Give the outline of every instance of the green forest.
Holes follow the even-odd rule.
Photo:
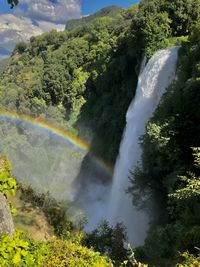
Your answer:
[[[91,144],[89,154],[99,158],[113,167],[118,153],[124,127],[126,122],[125,117],[129,105],[135,94],[141,62],[145,55],[148,59],[158,50],[174,46],[180,46],[178,58],[176,79],[164,95],[152,118],[146,126],[146,134],[141,137],[142,161],[135,172],[130,174],[130,185],[127,192],[140,209],[149,199],[140,202],[140,194],[149,193],[156,203],[156,213],[153,219],[144,245],[133,250],[124,248],[123,243],[126,239],[125,229],[120,223],[112,228],[106,221],[88,235],[83,231],[83,227],[76,228],[65,211],[67,207],[48,196],[53,208],[45,213],[48,223],[53,227],[55,235],[50,241],[37,241],[23,232],[16,230],[14,236],[2,235],[0,239],[0,266],[98,266],[102,266],[200,267],[200,0],[144,0],[127,8],[113,6],[105,8],[89,16],[68,21],[63,32],[51,31],[30,39],[28,43],[21,42],[17,44],[9,59],[0,62],[0,110],[11,111],[43,120],[72,133]],[[0,192],[6,196],[16,190],[16,182],[12,176],[11,167],[7,162],[7,167],[0,171]],[[44,210],[46,195],[38,195],[31,189],[17,182],[17,187],[23,199]],[[53,221],[55,215],[58,219]]]

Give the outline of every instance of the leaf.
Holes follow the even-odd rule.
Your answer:
[[[20,253],[16,253],[14,257],[13,258],[12,262],[15,264],[16,264],[20,263],[21,259],[21,254]]]

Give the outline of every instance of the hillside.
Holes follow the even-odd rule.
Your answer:
[[[9,62],[9,58],[3,58],[5,59],[0,59],[0,76],[2,74],[6,67]]]
[[[182,0],[178,1],[164,0],[143,0],[139,5],[135,5],[127,9],[122,9],[114,6],[106,8],[94,14],[84,18],[67,22],[65,32],[52,31],[37,37],[31,37],[29,44],[19,43],[14,50],[5,70],[1,73],[0,88],[0,109],[28,115],[42,121],[46,121],[55,126],[68,131],[90,143],[90,149],[83,162],[80,173],[87,169],[90,156],[94,156],[113,166],[117,157],[120,143],[126,122],[125,116],[129,105],[134,97],[142,59],[146,56],[147,60],[158,50],[173,46],[180,46],[178,60],[176,79],[166,92],[154,114],[146,126],[146,134],[142,136],[140,140],[142,148],[142,161],[135,172],[130,174],[130,185],[127,191],[139,208],[148,207],[152,199],[154,204],[151,223],[144,245],[135,249],[136,258],[150,266],[163,267],[189,267],[193,266],[199,267],[200,229],[200,174],[199,170],[200,156],[200,111],[199,107],[200,97],[199,89],[200,73],[200,0]],[[124,251],[121,246],[126,236],[120,224],[115,228],[111,228],[105,223],[88,235],[83,243],[77,243],[82,247],[77,247],[70,243],[59,243],[58,248],[54,253],[63,253],[62,247],[73,248],[79,256],[79,250],[87,257],[90,253],[89,264],[96,256],[99,263],[102,259],[104,266],[120,266],[118,256],[122,254],[123,260],[128,258],[128,251]],[[103,258],[88,249],[85,254],[83,245],[93,248],[110,257],[114,264],[107,257]],[[134,259],[129,265],[141,266]],[[50,256],[47,266],[51,266],[53,260]],[[51,247],[56,248],[58,243],[52,243]],[[90,182],[89,176],[86,182]]]
[[[127,48],[129,42],[124,37],[131,23],[131,18],[136,12],[134,8],[122,10],[125,15],[122,23],[110,16],[92,16],[87,18],[92,21],[86,26],[80,26],[69,32],[60,32],[53,31],[31,39],[28,45],[21,43],[16,46],[10,63],[2,77],[2,96],[0,101],[2,107],[25,114],[36,116],[44,116],[47,120],[71,130],[91,142],[93,134],[96,132],[103,134],[101,129],[108,127],[107,122],[110,115],[114,124],[118,125],[118,132],[116,135],[116,129],[111,129],[110,140],[103,140],[101,136],[98,142],[109,142],[113,139],[113,151],[107,154],[107,160],[113,162],[116,155],[122,132],[124,123],[124,117],[127,106],[132,98],[137,80],[136,72],[133,71],[138,63],[136,59]],[[102,155],[105,151],[95,151],[104,147],[99,145],[93,149],[96,154]],[[116,93],[121,90],[123,97],[122,105],[118,107],[118,100],[122,96]],[[98,120],[98,125],[95,121],[100,112],[102,115],[102,119]],[[109,104],[102,113],[104,100]],[[101,103],[97,103],[91,99],[98,97]],[[109,14],[113,13],[114,8],[109,8]],[[94,110],[96,114],[91,117],[90,115]],[[114,69],[112,67],[113,64],[119,67]],[[98,108],[92,106],[93,104],[98,105]],[[101,10],[100,15],[106,12]],[[131,85],[133,92],[129,91]],[[115,112],[119,119],[116,120]],[[90,120],[86,120],[89,114]],[[123,64],[123,69],[120,68],[121,64]],[[88,104],[82,109],[85,103]],[[112,87],[112,89],[106,89]]]
[[[104,17],[109,17],[117,20],[123,17],[124,9],[117,6],[111,6],[102,9],[93,14],[87,16],[80,19],[75,19],[67,21],[65,29],[68,31],[70,31],[78,27],[86,26],[96,19]]]

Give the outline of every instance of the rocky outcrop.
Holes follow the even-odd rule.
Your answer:
[[[9,203],[8,202],[5,196],[1,193],[0,194],[0,235],[4,233],[6,234],[10,234],[8,235],[13,236],[14,230],[14,225],[12,216]]]
[[[7,199],[4,195],[4,194],[0,192],[0,235],[3,234],[8,234],[12,237],[14,233],[14,225],[12,216],[10,206]],[[6,171],[6,160],[4,157],[0,157],[0,172],[2,172]]]

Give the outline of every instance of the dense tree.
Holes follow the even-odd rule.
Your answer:
[[[168,0],[142,0],[139,5],[139,9],[137,15],[133,19],[132,28],[132,32],[134,39],[135,44],[139,44],[143,51],[150,57],[157,49],[165,47],[168,45],[169,40],[167,40],[168,37],[183,36],[188,35],[192,27],[195,23],[199,16],[200,12],[200,0],[180,0],[176,1]]]
[[[138,189],[150,192],[155,199],[159,199],[161,213],[160,214],[159,226],[154,226],[147,237],[143,251],[143,257],[149,261],[160,266],[170,266],[173,261],[175,262],[178,257],[177,251],[182,252],[188,250],[196,255],[199,251],[194,248],[200,246],[200,230],[199,226],[200,216],[200,184],[199,161],[200,129],[199,124],[200,118],[199,101],[200,97],[199,90],[199,63],[200,59],[199,48],[199,22],[193,29],[188,42],[184,44],[180,50],[177,81],[169,88],[162,100],[153,117],[147,126],[147,132],[142,138],[143,155],[142,160],[142,165],[134,175],[134,179],[132,179],[132,185],[128,190],[136,197]]]
[[[90,233],[87,234],[85,238],[84,243],[87,247],[93,247],[95,250],[107,255],[114,261],[116,266],[119,266],[121,262],[122,262],[128,259],[127,257],[128,253],[127,249],[124,248],[124,243],[126,240],[126,233],[123,225],[119,223],[115,227],[111,227],[108,222],[104,221],[100,223],[98,227]]]
[[[133,69],[137,60],[127,53],[128,43],[121,41],[131,22],[131,15],[136,13],[135,8],[125,9],[117,8],[113,7],[102,11],[98,14],[87,18],[87,23],[78,20],[75,26],[70,26],[72,29],[64,32],[57,32],[54,30],[37,37],[32,37],[29,44],[19,43],[13,52],[11,62],[8,67],[4,72],[1,84],[1,106],[13,110],[23,113],[39,116],[44,112],[44,117],[58,118],[51,112],[60,110],[64,111],[58,119],[66,118],[70,126],[79,121],[76,125],[82,125],[86,124],[94,133],[103,133],[105,129],[109,130],[110,126],[107,119],[112,116],[113,124],[119,124],[114,114],[118,108],[118,99],[120,96],[115,94],[119,90],[124,91],[127,95],[121,104],[118,112],[122,122],[124,114],[133,94],[129,92],[129,82],[135,84],[137,79],[135,74],[132,78],[132,73],[129,68],[130,63]],[[118,146],[123,128],[122,124],[116,136],[116,130],[112,127],[110,139],[115,139],[113,150],[109,153],[107,158],[112,162],[116,155]],[[127,85],[123,86],[123,82],[118,85],[121,76],[124,80],[128,78]],[[104,99],[111,102],[109,108],[104,108]],[[97,104],[96,99],[99,106],[95,112],[94,121],[91,116]],[[106,136],[100,139],[102,143],[105,141]],[[94,152],[100,154],[96,148],[94,145]],[[121,47],[118,49],[118,42],[122,42]],[[102,149],[105,147],[100,145],[97,147]],[[118,69],[113,69],[117,63]],[[97,118],[102,112],[102,118]],[[89,114],[90,120],[86,120]],[[115,55],[116,50],[120,51]],[[82,130],[82,134],[86,136]],[[126,70],[129,70],[127,75]],[[120,89],[121,86],[125,88]]]
[[[164,11],[168,13],[170,18],[172,22],[172,30],[174,35],[179,36],[183,35],[188,34],[195,21],[198,19],[200,10],[200,1],[198,0],[186,0],[188,1],[180,0],[176,1],[168,0],[167,1],[163,1],[163,3],[161,6],[161,11]]]
[[[0,90],[0,107],[9,110],[44,118],[49,121],[77,131],[79,135],[91,141],[91,153],[103,158],[107,162],[114,164],[125,123],[125,116],[128,106],[134,95],[141,61],[144,54],[149,57],[158,49],[173,45],[181,44],[176,82],[171,86],[163,98],[153,117],[147,126],[147,132],[141,139],[143,151],[142,164],[135,173],[129,191],[136,198],[138,188],[151,193],[152,198],[159,199],[159,216],[148,235],[145,245],[136,251],[139,256],[150,263],[161,267],[175,265],[179,256],[178,252],[188,251],[193,254],[186,259],[186,263],[198,260],[198,254],[194,247],[199,246],[199,166],[199,153],[200,139],[199,117],[200,111],[199,107],[200,43],[200,23],[196,23],[199,13],[199,0],[144,0],[138,5],[125,9],[112,7],[81,20],[72,21],[67,23],[65,32],[51,31],[40,36],[31,38],[30,43],[17,45],[7,66],[1,75]],[[115,230],[121,235],[121,225],[116,229],[110,229],[106,226],[96,230],[88,236],[88,243],[105,253],[111,249],[116,256],[120,243],[112,248],[108,246],[108,235],[113,241]],[[52,264],[52,257],[48,263]],[[65,243],[60,245],[66,247]]]

